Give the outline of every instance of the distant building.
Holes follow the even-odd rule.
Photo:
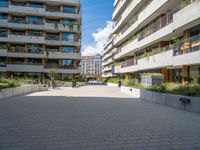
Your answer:
[[[103,54],[102,59],[103,62],[102,63],[103,68],[102,71],[102,77],[105,78],[109,78],[114,77],[116,76],[114,70],[115,72],[114,68],[115,70],[114,56],[116,49],[115,47],[114,49],[113,42],[113,35],[111,34],[108,38],[108,39],[105,45],[104,46]]]
[[[81,63],[81,74],[84,75],[99,76],[101,76],[102,66],[102,59],[101,55],[98,55],[94,56],[82,56]]]

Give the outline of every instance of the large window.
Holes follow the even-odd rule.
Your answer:
[[[62,38],[63,41],[68,41],[73,42],[74,40],[74,34],[72,33],[63,33]]]
[[[74,51],[74,47],[70,46],[66,46],[62,47],[62,52],[69,53],[73,53]]]
[[[62,65],[67,65],[68,66],[73,65],[73,60],[64,59],[63,61],[62,59]]]
[[[44,8],[44,5],[40,3],[29,3],[29,7],[42,8]]]
[[[7,19],[7,14],[3,13],[0,13],[0,19]]]
[[[73,6],[64,6],[63,12],[66,13],[76,14],[76,8]]]
[[[0,7],[8,7],[8,0],[0,0]]]
[[[77,22],[73,19],[64,19],[63,22],[63,24],[75,24]]]
[[[43,21],[43,17],[33,16],[29,16],[28,19],[29,19],[29,23],[36,24],[43,24],[44,22]]]

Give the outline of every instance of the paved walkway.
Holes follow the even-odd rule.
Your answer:
[[[0,101],[0,150],[141,150],[200,150],[200,115],[179,110],[131,98],[127,95],[120,93],[119,89],[105,86],[87,86],[79,88],[63,88],[12,98]]]

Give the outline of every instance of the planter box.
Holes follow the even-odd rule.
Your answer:
[[[154,103],[163,105],[175,108],[192,112],[200,114],[200,98],[185,96],[169,94],[164,93],[160,93],[144,90],[122,86],[121,88],[121,92],[124,93],[129,94],[133,96],[133,98],[140,98],[147,101]],[[185,109],[182,102],[180,102],[180,98],[188,98],[190,99],[190,103],[185,105]]]
[[[32,85],[30,86],[25,86],[13,88],[4,89],[0,90],[0,99],[8,98],[11,97],[21,95],[23,95],[35,92],[43,91],[47,91],[48,89],[48,87],[44,87],[43,85]]]
[[[152,99],[153,103],[155,103],[165,105],[167,104],[167,94],[162,93],[152,92],[153,98]]]

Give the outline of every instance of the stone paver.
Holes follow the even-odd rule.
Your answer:
[[[141,150],[200,150],[200,115],[146,102],[138,99],[134,99],[127,95],[120,93],[119,89],[105,86],[87,86],[73,89],[69,88],[63,88],[21,96],[0,101],[0,150]]]

